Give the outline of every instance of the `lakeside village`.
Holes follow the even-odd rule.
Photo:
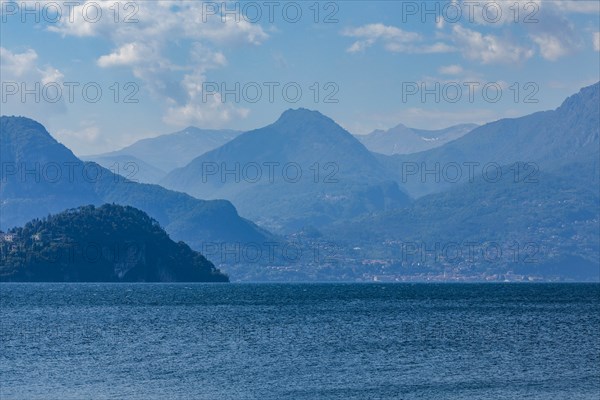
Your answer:
[[[547,247],[532,243],[522,246],[515,243],[473,243],[469,246],[453,244],[443,246],[439,243],[429,246],[422,243],[396,241],[392,240],[362,248],[357,246],[343,246],[330,241],[305,239],[301,242],[290,242],[280,245],[271,242],[270,247],[265,244],[207,244],[201,252],[220,269],[229,274],[233,281],[287,281],[384,282],[517,282],[560,281],[561,279],[541,275],[536,268],[542,247],[547,253]],[[62,260],[52,260],[64,262],[76,258],[72,255],[78,250],[91,265],[101,257],[119,259],[119,254],[130,250],[143,251],[147,244],[132,242],[116,244],[110,248],[99,248],[93,243],[80,244],[72,243],[71,250],[64,255]],[[64,237],[36,234],[24,242],[11,233],[0,232],[0,262],[13,253],[63,242]]]

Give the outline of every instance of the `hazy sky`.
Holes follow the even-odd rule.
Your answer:
[[[285,109],[301,107],[320,110],[354,133],[366,133],[377,128],[388,128],[401,123],[416,128],[440,128],[459,123],[480,123],[557,107],[565,97],[600,79],[600,1],[458,1],[428,2],[396,1],[292,2],[92,1],[79,0],[75,8],[67,1],[2,1],[1,47],[2,115],[25,115],[42,122],[55,137],[80,155],[98,153],[122,147],[140,138],[176,131],[190,125],[207,128],[253,129],[273,122]]]

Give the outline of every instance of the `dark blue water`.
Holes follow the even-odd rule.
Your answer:
[[[145,284],[0,284],[1,315],[0,392],[1,399],[368,399],[600,399],[600,285],[516,285],[502,284],[440,285],[314,284],[298,285],[244,284],[237,285]]]

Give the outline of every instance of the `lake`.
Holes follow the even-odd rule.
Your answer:
[[[600,391],[600,284],[55,284],[0,284],[0,398],[7,399],[408,399],[598,399]]]

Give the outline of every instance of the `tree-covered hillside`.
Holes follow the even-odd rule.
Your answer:
[[[118,282],[225,282],[229,279],[201,254],[194,251],[185,243],[172,241],[156,220],[134,207],[105,204],[99,208],[91,205],[69,210],[41,219],[34,219],[22,227],[12,229],[3,234],[0,243],[0,281]]]
[[[474,273],[512,271],[543,276],[587,280],[600,278],[599,241],[600,202],[599,187],[600,172],[598,161],[587,159],[551,173],[540,171],[531,177],[523,173],[517,178],[514,170],[526,171],[524,164],[511,165],[502,169],[503,178],[494,183],[477,178],[473,183],[459,184],[451,190],[422,197],[405,209],[366,216],[338,224],[324,233],[351,247],[359,246],[371,256],[398,260],[407,265],[426,265],[433,270],[461,269]]]

